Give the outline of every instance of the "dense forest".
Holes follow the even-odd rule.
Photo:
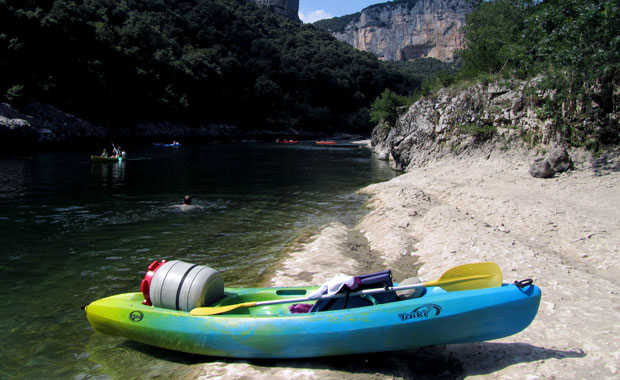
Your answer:
[[[92,120],[107,122],[111,125],[130,125],[138,121],[169,121],[231,124],[250,129],[300,130],[313,132],[352,131],[369,133],[372,127],[368,111],[371,102],[387,87],[403,95],[420,86],[425,71],[383,63],[369,53],[359,52],[312,25],[303,25],[241,0],[0,0],[0,94],[5,101],[17,106],[33,101],[51,104],[64,111]]]

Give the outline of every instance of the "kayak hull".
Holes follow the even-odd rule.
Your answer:
[[[335,141],[316,141],[315,144],[320,145],[334,145],[338,143]]]
[[[91,156],[91,160],[92,162],[101,163],[109,163],[122,162],[122,157],[104,157],[93,155]]]
[[[400,350],[431,345],[476,342],[501,338],[518,333],[529,325],[537,313],[541,295],[540,289],[532,284],[521,289],[514,285],[505,285],[496,288],[449,292],[430,287],[424,297],[351,309],[295,314],[289,313],[287,304],[242,308],[221,315],[205,316],[192,316],[187,312],[142,305],[142,293],[128,293],[97,300],[86,307],[87,319],[98,332],[120,336],[154,346],[191,353],[224,357],[249,358],[299,358]],[[212,306],[220,306],[244,302],[276,299],[288,297],[299,298],[313,291],[316,287],[297,288],[225,289],[225,297]]]

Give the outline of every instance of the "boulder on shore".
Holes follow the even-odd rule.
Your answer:
[[[530,166],[529,172],[533,177],[540,178],[551,178],[557,173],[566,171],[572,168],[572,162],[565,148],[554,148],[546,157],[536,157]]]

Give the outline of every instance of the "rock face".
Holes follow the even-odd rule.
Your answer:
[[[418,0],[416,1],[397,1],[376,5],[364,9],[358,17],[354,17],[342,31],[332,31],[334,36],[340,40],[348,43],[357,49],[374,53],[381,59],[390,61],[409,60],[424,57],[436,58],[445,61],[452,61],[455,50],[463,48],[464,37],[462,28],[465,24],[465,15],[473,10],[469,0]]]
[[[551,148],[559,144],[555,126],[551,119],[544,120],[540,118],[538,110],[540,101],[549,94],[534,90],[535,82],[503,81],[485,85],[481,84],[464,89],[442,89],[435,95],[421,99],[412,105],[406,113],[401,116],[392,128],[381,125],[374,128],[372,144],[374,151],[382,158],[390,159],[394,168],[404,170],[413,167],[422,166],[434,160],[450,156],[465,155],[471,152],[485,150],[490,154],[496,149],[503,150],[516,146],[528,148],[535,146]]]
[[[276,13],[284,15],[294,20],[299,20],[298,12],[299,8],[299,0],[250,0],[259,5],[265,6],[272,7]]]

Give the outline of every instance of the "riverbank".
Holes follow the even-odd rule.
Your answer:
[[[599,379],[618,378],[620,357],[620,299],[620,169],[617,163],[605,166],[594,165],[587,158],[577,159],[576,169],[551,179],[536,179],[527,174],[531,157],[513,152],[509,157],[499,152],[491,155],[444,159],[410,171],[388,182],[368,186],[360,191],[369,196],[369,213],[353,229],[335,223],[325,227],[321,234],[296,249],[277,271],[271,285],[319,284],[339,272],[350,274],[369,272],[387,267],[393,269],[396,282],[415,274],[425,281],[436,279],[449,268],[460,264],[483,261],[495,261],[503,269],[504,283],[531,277],[542,290],[543,298],[538,315],[531,326],[519,334],[496,341],[426,348],[404,352],[372,354],[298,361],[256,362],[213,362],[201,365],[199,378],[342,379],[473,378],[496,379],[577,379],[595,377]]]
[[[246,126],[213,123],[193,120],[170,122],[166,121],[156,122],[143,121],[118,125],[102,121],[89,121],[59,110],[48,104],[32,103],[20,111],[5,103],[0,103],[0,151],[9,153],[26,151],[30,153],[42,151],[54,151],[77,147],[92,147],[98,150],[113,141],[126,146],[138,146],[161,142],[182,141],[184,145],[191,144],[196,145],[214,142],[237,142],[258,141],[271,142],[281,139],[306,140],[311,141],[328,138],[340,141],[348,141],[359,138],[359,134],[344,130],[325,132],[284,129],[268,129],[255,126],[250,127]]]

